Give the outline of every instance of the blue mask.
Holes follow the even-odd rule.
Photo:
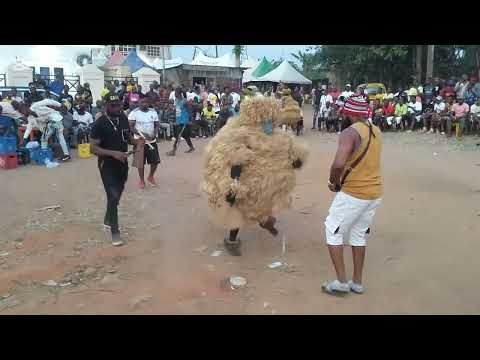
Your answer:
[[[273,122],[272,120],[268,120],[262,124],[263,131],[268,135],[273,135]]]

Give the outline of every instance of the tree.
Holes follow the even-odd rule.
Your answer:
[[[240,58],[242,54],[243,54],[245,50],[245,46],[243,45],[234,45],[233,50],[232,52],[234,53],[236,62],[236,66],[239,67],[240,67]]]

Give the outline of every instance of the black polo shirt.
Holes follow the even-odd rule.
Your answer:
[[[103,115],[96,120],[92,126],[91,135],[92,139],[100,140],[99,147],[109,150],[127,152],[128,150],[128,142],[130,135],[130,130],[127,117],[122,112],[118,119],[110,118],[110,119],[105,115]],[[123,165],[125,164],[111,157],[107,157],[101,158],[99,155],[99,162],[102,160],[108,160],[109,162],[113,162]]]

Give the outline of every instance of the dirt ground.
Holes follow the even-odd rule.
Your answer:
[[[325,244],[323,223],[334,194],[327,189],[328,172],[336,149],[337,134],[321,134],[310,129],[311,109],[306,107],[306,129],[301,138],[310,144],[311,157],[299,176],[294,198],[293,208],[278,215],[280,235],[277,240],[259,227],[246,228],[239,233],[244,245],[243,257],[210,256],[216,250],[222,250],[224,232],[215,228],[208,222],[206,201],[201,197],[199,187],[202,175],[202,152],[208,140],[195,140],[196,153],[167,158],[164,154],[172,145],[167,142],[160,143],[162,163],[157,176],[160,188],[137,189],[137,172],[132,168],[119,212],[120,221],[128,240],[128,245],[118,248],[111,247],[109,234],[101,227],[105,208],[104,193],[94,158],[86,160],[76,158],[54,170],[32,165],[0,173],[1,201],[0,214],[0,314],[480,314],[480,299],[478,255],[480,251],[480,150],[478,138],[466,138],[461,143],[435,135],[384,133],[383,171],[385,182],[384,204],[379,209],[368,245],[364,279],[367,293],[337,298],[321,293],[321,282],[333,279],[334,273]],[[245,277],[249,283],[243,288],[233,290],[225,284],[225,279],[234,275]],[[352,272],[351,251],[345,247],[347,270]],[[266,266],[280,260],[284,265],[273,270]],[[51,205],[61,205],[57,210],[36,210]],[[282,237],[286,239],[286,254],[282,255]]]

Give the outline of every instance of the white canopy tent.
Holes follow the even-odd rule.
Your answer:
[[[285,59],[280,65],[265,75],[259,78],[253,79],[249,81],[268,82],[277,82],[299,84],[312,84],[312,81],[308,79],[301,74]]]

